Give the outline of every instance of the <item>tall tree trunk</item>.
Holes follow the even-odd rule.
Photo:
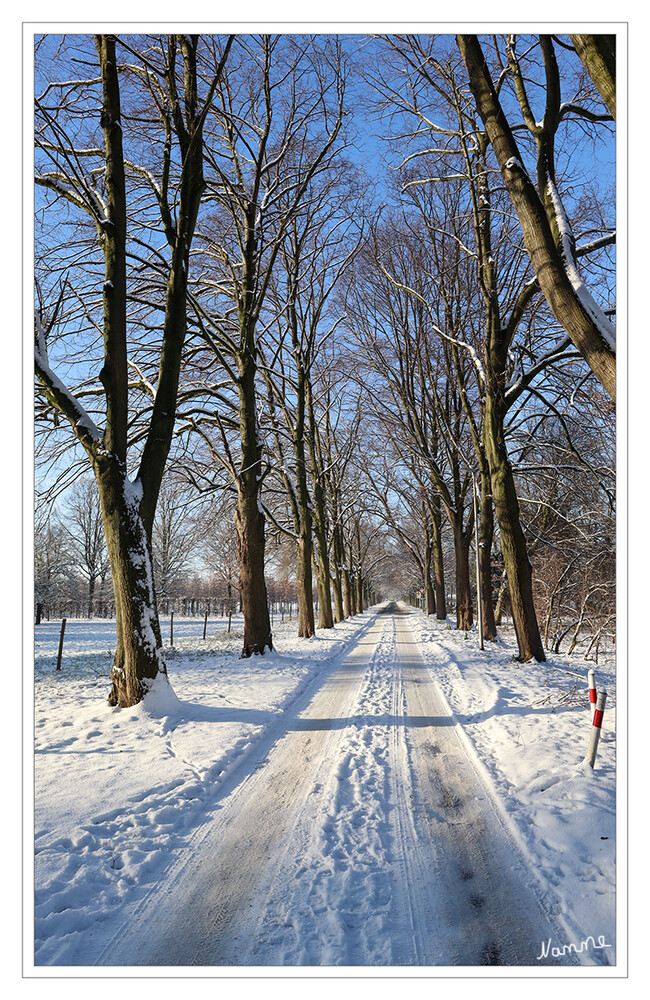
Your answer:
[[[264,576],[265,520],[263,513],[258,509],[256,492],[251,495],[242,489],[238,496],[235,519],[240,575],[241,608],[244,618],[244,639],[241,657],[261,654],[273,648],[266,588]]]
[[[494,529],[494,521],[492,495],[488,461],[484,458],[481,463],[480,496],[480,523],[478,532],[479,548],[479,572],[481,584],[481,603],[484,639],[491,641],[496,640],[497,634],[494,610],[491,561]]]
[[[99,459],[95,464],[106,540],[110,561],[116,607],[117,647],[111,672],[112,688],[109,697],[110,704],[125,707],[136,704],[146,692],[151,682],[159,673],[166,675],[165,665],[154,591],[150,541],[140,511],[142,493],[139,482],[132,484],[113,460]]]
[[[238,384],[241,451],[241,469],[237,478],[238,493],[235,520],[240,580],[241,605],[244,616],[244,636],[242,658],[273,649],[264,569],[265,553],[265,520],[260,497],[262,452],[257,417],[255,384],[256,364],[254,354],[248,353],[239,356],[239,380]]]
[[[296,540],[296,588],[298,607],[298,635],[302,638],[311,638],[315,632],[313,602],[312,563],[313,554],[312,521],[306,475],[304,447],[304,395],[301,391],[301,368],[298,369],[296,410],[294,424],[285,413],[286,425],[292,434],[296,471],[296,483],[292,482],[285,460],[282,438],[276,416],[276,412],[271,383],[267,379],[269,416],[275,436],[277,461],[284,484],[291,512]]]
[[[433,616],[436,612],[435,592],[432,584],[431,571],[431,565],[428,559],[425,567],[424,580],[425,602],[425,612],[427,616]]]
[[[473,623],[473,612],[470,581],[469,554],[469,538],[463,530],[462,525],[453,525],[455,564],[456,589],[457,603],[456,609],[457,615],[457,630],[469,630]]]
[[[350,573],[347,566],[343,566],[342,574],[343,576],[343,598],[344,618],[348,618],[352,616],[353,612],[352,607],[352,590],[350,578]]]
[[[442,621],[446,620],[447,614],[442,545],[441,530],[441,515],[439,501],[435,497],[431,504],[432,548],[436,615],[437,619]]]
[[[513,336],[535,289],[532,283],[525,285],[517,297],[508,324],[502,322],[496,269],[491,241],[491,201],[485,157],[488,136],[478,133],[480,174],[477,179],[480,209],[475,223],[480,259],[479,277],[486,310],[486,337],[484,349],[486,380],[486,393],[481,446],[477,448],[481,472],[481,521],[485,518],[491,534],[494,506],[499,524],[501,548],[519,647],[519,658],[524,661],[534,658],[543,660],[544,656],[532,596],[532,573],[524,534],[521,526],[518,501],[512,469],[508,458],[504,425],[508,406],[505,399],[506,375],[509,351]],[[493,625],[500,619],[504,591],[502,586]],[[493,504],[488,501],[491,486]],[[483,578],[487,578],[488,568],[486,564]]]
[[[117,646],[111,676],[110,703],[121,707],[133,706],[143,697],[150,683],[159,673],[167,675],[154,594],[150,534],[142,517],[143,483],[134,488],[126,476],[128,409],[126,241],[127,221],[120,96],[114,35],[98,35],[96,41],[103,82],[102,124],[106,153],[107,216],[110,222],[101,235],[105,264],[105,280],[103,288],[103,328],[105,361],[100,376],[106,394],[106,425],[102,450],[93,449],[91,456],[99,493],[116,603]]]
[[[312,578],[312,541],[311,534],[306,523],[301,521],[299,538],[297,548],[297,593],[299,620],[298,635],[303,638],[311,638],[315,632]]]
[[[297,560],[297,581],[299,620],[299,637],[311,638],[315,632],[312,569],[313,525],[307,481],[307,472],[304,440],[305,420],[305,372],[297,355],[297,391],[296,414],[293,438],[293,444],[296,463],[296,493],[299,521],[298,530],[299,534]]]
[[[333,628],[333,620],[330,582],[329,559],[326,529],[326,519],[323,502],[323,497],[317,494],[322,491],[314,490],[314,515],[316,546],[318,558],[318,567],[317,584],[318,594],[319,628]]]
[[[353,570],[350,574],[350,609],[351,617],[356,616],[358,612],[357,603],[357,597],[356,580]]]
[[[88,618],[90,619],[92,616],[93,606],[95,587],[96,578],[91,574],[89,577],[88,609]]]
[[[324,431],[326,473],[325,480],[331,520],[331,528],[332,546],[331,550],[333,567],[332,586],[334,605],[334,622],[341,622],[345,618],[343,599],[343,575],[344,549],[341,525],[339,520],[341,503],[339,482],[335,469],[336,464],[333,458],[332,443],[333,437],[330,419],[330,397],[328,392],[325,414]]]
[[[493,498],[500,531],[501,548],[503,555],[513,618],[519,649],[519,658],[522,663],[534,658],[540,662],[544,661],[545,657],[534,606],[532,590],[532,570],[528,555],[525,537],[520,521],[519,506],[512,470],[508,457],[502,431],[502,424],[489,391],[486,398],[486,448],[489,464]]]
[[[342,621],[345,617],[343,601],[343,579],[342,570],[343,550],[339,525],[335,525],[333,529],[332,538],[332,555],[334,570],[332,585],[334,601],[334,621],[338,623]]]
[[[356,576],[354,568],[354,560],[351,542],[348,542],[347,548],[348,568],[347,572],[349,583],[349,604],[350,616],[353,617],[357,614],[357,599]]]
[[[320,460],[318,444],[318,430],[314,410],[310,382],[306,379],[305,390],[306,407],[308,416],[308,447],[312,474],[314,515],[313,519],[318,561],[318,590],[319,628],[332,628],[334,623],[333,619],[330,583],[330,573],[327,528],[327,516],[322,475],[322,464]]]
[[[432,537],[426,517],[426,513],[424,511],[425,521],[424,528],[425,532],[424,563],[423,581],[425,598],[425,612],[427,616],[435,615],[436,607],[435,594],[432,582],[432,578],[433,544]]]

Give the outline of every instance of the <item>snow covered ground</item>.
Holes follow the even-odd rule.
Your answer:
[[[258,869],[248,868],[234,889],[225,872],[219,894],[237,891],[248,907],[237,937],[225,951],[212,942],[197,945],[198,964],[339,965],[439,964],[442,956],[421,939],[435,915],[440,889],[424,889],[424,846],[410,812],[454,826],[442,809],[456,806],[448,786],[432,811],[420,787],[407,788],[415,764],[429,752],[448,757],[456,751],[423,744],[431,730],[415,717],[397,668],[402,639],[391,619],[370,611],[308,641],[296,639],[296,622],[274,623],[275,653],[241,661],[241,622],[234,619],[230,636],[223,621],[210,621],[204,643],[202,619],[174,621],[175,648],[167,654],[171,688],[161,684],[136,709],[115,710],[106,703],[114,623],[68,621],[62,671],[55,670],[59,623],[44,623],[36,629],[35,706],[35,967],[125,964],[111,944],[123,927],[145,927],[153,912],[163,943],[166,898],[170,914],[189,902],[187,886],[205,884],[199,862],[233,838],[232,855],[258,851]],[[597,679],[608,687],[608,707],[595,771],[582,765],[589,729],[586,686],[560,668],[587,674],[581,658],[551,657],[548,665],[514,663],[514,639],[507,634],[481,654],[474,639],[416,613],[408,617],[429,681],[434,679],[442,700],[438,715],[452,712],[469,761],[486,796],[506,839],[521,856],[542,908],[555,920],[554,948],[594,938],[580,957],[584,965],[614,964],[615,675],[612,658],[599,664]],[[256,835],[245,841],[231,820],[257,797],[268,806],[250,816]],[[272,813],[278,802],[292,822],[279,843]],[[291,739],[292,767],[277,752],[285,736]],[[466,890],[473,909],[485,906],[482,894]],[[203,894],[199,904],[215,911],[220,903]],[[289,856],[295,847],[302,860],[297,868]],[[142,962],[132,941],[133,965]]]
[[[497,644],[487,643],[483,652],[476,648],[475,636],[468,637],[420,614],[412,618],[430,668],[464,734],[485,768],[489,784],[506,812],[518,842],[536,870],[547,906],[567,916],[580,940],[589,935],[615,942],[616,675],[614,653],[599,654],[599,665],[584,660],[578,651],[571,657],[547,653],[547,664],[519,664],[513,660],[514,644],[512,630],[501,634]],[[583,763],[590,733],[590,712],[587,701],[586,674],[594,666],[598,689],[607,688],[607,703],[595,769]]]
[[[174,621],[175,649],[166,651],[171,688],[164,684],[133,710],[112,709],[106,701],[115,622],[71,620],[66,625],[62,670],[55,671],[61,622],[44,623],[36,628],[34,712],[35,738],[35,964],[75,964],[92,962],[94,938],[104,939],[105,925],[120,917],[120,908],[141,898],[159,878],[196,829],[209,821],[233,763],[239,764],[310,680],[368,623],[361,616],[307,641],[296,639],[296,622],[274,623],[275,652],[262,658],[240,659],[242,619],[233,618],[230,635],[225,620],[209,620],[206,642],[202,640],[203,620]]]

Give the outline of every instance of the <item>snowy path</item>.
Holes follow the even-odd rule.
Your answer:
[[[244,773],[233,771],[213,821],[201,829],[164,878],[135,909],[96,961],[100,965],[345,965],[349,966],[536,965],[544,940],[562,941],[562,932],[542,911],[534,894],[534,877],[521,860],[460,733],[430,677],[406,616],[392,606],[306,691],[246,761]],[[569,964],[571,956],[553,963]]]

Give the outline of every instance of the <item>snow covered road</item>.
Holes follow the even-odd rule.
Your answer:
[[[371,966],[509,965],[572,964],[576,955],[539,960],[543,942],[567,938],[537,900],[534,876],[519,853],[473,755],[430,675],[406,614],[393,604],[359,631],[357,640],[309,683],[296,701],[266,731],[254,751],[229,773],[211,822],[199,828],[167,873],[129,914],[95,963],[108,965]],[[590,965],[599,960],[597,952],[584,956]]]

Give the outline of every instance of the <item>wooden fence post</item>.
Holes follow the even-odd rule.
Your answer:
[[[63,646],[65,629],[67,619],[64,617],[62,620],[60,636],[56,669],[59,670],[61,669],[61,663]]]

